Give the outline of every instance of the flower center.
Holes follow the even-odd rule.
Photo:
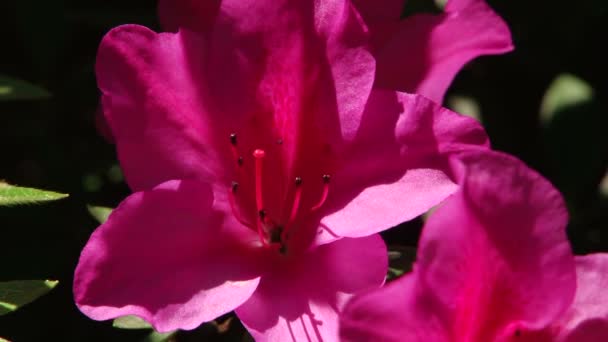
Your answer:
[[[257,147],[252,153],[254,165],[253,172],[256,215],[255,224],[250,223],[244,218],[237,205],[240,184],[238,180],[233,182],[229,190],[229,201],[234,217],[243,225],[257,232],[261,243],[265,247],[275,249],[284,254],[287,249],[287,243],[296,225],[296,217],[300,211],[300,205],[302,201],[303,185],[303,179],[299,176],[293,177],[292,188],[287,190],[293,193],[288,210],[289,215],[285,217],[281,211],[275,215],[269,215],[265,200],[270,189],[264,187],[266,162],[266,150]],[[231,133],[230,140],[232,154],[236,164],[238,178],[244,178],[244,166],[245,158],[240,154],[237,142],[237,134]],[[325,203],[329,193],[329,185],[331,177],[328,173],[321,176],[322,190],[319,200],[308,209],[308,214],[319,210]],[[270,193],[271,196],[281,195],[279,198],[285,198],[285,194],[278,194]],[[283,140],[279,139],[276,144],[281,145]],[[278,218],[279,222],[275,221],[271,217]],[[281,183],[284,179],[277,179]],[[282,168],[283,164],[278,166]]]

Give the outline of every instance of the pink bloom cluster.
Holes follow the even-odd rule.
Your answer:
[[[480,341],[597,342],[608,341],[608,254],[573,256],[565,232],[568,216],[561,195],[549,182],[514,158],[500,153],[484,151],[468,153],[453,161],[460,166],[461,188],[430,217],[423,231],[413,272],[380,289],[355,297],[346,307],[341,320],[341,335],[344,341],[410,341],[417,342]]]
[[[102,120],[114,142],[128,184],[134,191],[93,234],[81,254],[74,281],[75,300],[81,311],[93,319],[102,320],[130,314],[142,317],[160,331],[191,329],[233,310],[257,341],[332,341],[340,339],[371,341],[605,341],[607,318],[600,289],[607,284],[608,258],[603,255],[573,257],[565,235],[566,213],[559,193],[546,181],[515,159],[489,150],[487,135],[477,122],[438,106],[455,74],[473,57],[512,50],[509,31],[504,22],[481,0],[449,0],[442,15],[419,14],[400,20],[403,0],[172,0],[159,0],[162,34],[134,24],[115,28],[105,36],[99,49],[96,70],[102,97]],[[450,197],[428,222],[422,235],[415,271],[382,288],[387,270],[387,249],[378,233],[421,214]]]

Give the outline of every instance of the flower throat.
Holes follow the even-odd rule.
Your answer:
[[[289,211],[289,216],[285,222],[276,222],[272,219],[267,211],[264,200],[264,185],[263,187],[266,151],[262,149],[255,149],[252,154],[254,165],[254,178],[255,202],[257,211],[255,224],[250,223],[242,216],[237,207],[236,201],[236,197],[239,192],[240,183],[237,181],[233,181],[229,190],[229,201],[234,217],[243,225],[257,232],[260,240],[264,247],[276,249],[281,253],[285,254],[287,250],[287,242],[293,229],[295,219],[300,209],[300,203],[302,198],[303,184],[303,179],[299,176],[295,177],[291,186],[293,186],[293,199]],[[243,165],[245,161],[244,157],[239,153],[236,133],[230,134],[230,142],[233,158],[237,165],[239,177],[243,177]],[[310,213],[314,212],[321,208],[327,199],[329,192],[329,184],[332,177],[328,174],[323,174],[321,178],[323,186],[321,196],[317,203],[308,209]],[[277,144],[282,146],[282,140],[278,139]],[[281,212],[278,217],[283,217]]]

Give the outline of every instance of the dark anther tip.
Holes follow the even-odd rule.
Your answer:
[[[258,213],[260,218],[263,219],[266,217],[266,211],[263,209],[261,209]]]
[[[231,133],[230,136],[230,141],[232,145],[236,145],[237,143],[237,137],[236,133]]]
[[[244,159],[242,156],[239,156],[237,160],[237,162],[239,166],[243,165]]]
[[[296,177],[295,180],[295,185],[298,186],[302,184],[302,178],[300,177]]]
[[[331,179],[331,176],[327,174],[326,174],[322,176],[323,182],[325,183],[329,183]]]
[[[238,182],[233,181],[231,185],[231,189],[233,193],[236,193],[238,189],[239,185]]]

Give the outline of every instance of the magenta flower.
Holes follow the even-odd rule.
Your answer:
[[[125,178],[135,193],[127,198],[93,234],[83,251],[75,273],[74,290],[77,306],[92,319],[103,320],[129,314],[139,315],[160,330],[190,329],[233,310],[257,340],[336,340],[338,313],[351,294],[382,285],[387,269],[386,247],[376,233],[417,216],[444,199],[457,189],[447,158],[461,150],[486,148],[487,138],[482,128],[473,120],[448,111],[419,96],[372,89],[375,70],[374,59],[364,47],[365,34],[356,14],[345,0],[327,1],[319,5],[306,1],[259,1],[252,3],[225,0],[210,32],[155,33],[135,24],[119,27],[106,34],[98,51],[97,74],[104,114],[113,134]]]
[[[473,153],[464,158],[461,189],[431,216],[422,233],[414,271],[381,289],[356,297],[346,306],[341,323],[341,334],[345,341],[422,341],[426,342],[457,341],[483,342],[488,341],[608,341],[608,295],[605,290],[608,283],[608,253],[576,257],[572,253],[566,236],[567,212],[560,194],[549,182],[514,158],[498,153]]]
[[[365,22],[377,66],[376,87],[421,94],[441,104],[445,92],[455,76],[466,63],[481,55],[499,54],[511,51],[513,47],[509,29],[502,19],[482,0],[448,0],[443,15],[419,14],[400,21],[400,17],[406,0],[351,0]],[[222,0],[201,1],[197,0],[159,0],[159,13],[162,26],[169,31],[176,31],[180,26],[201,32],[210,32],[220,11]],[[334,6],[335,1],[325,1],[329,7]],[[243,2],[255,2],[249,0]]]

